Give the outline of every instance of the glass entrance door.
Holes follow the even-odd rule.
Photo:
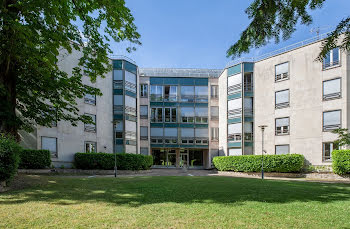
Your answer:
[[[180,149],[179,167],[188,167],[189,164],[188,163],[189,156],[188,155],[188,150],[186,149]]]

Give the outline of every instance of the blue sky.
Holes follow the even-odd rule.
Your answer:
[[[252,1],[238,0],[222,0],[218,1],[206,0],[178,0],[174,1],[156,0],[126,0],[127,7],[129,7],[135,18],[135,23],[141,36],[141,41],[143,44],[130,54],[125,51],[128,43],[113,43],[111,47],[115,54],[121,55],[125,55],[135,60],[139,67],[149,67],[190,68],[215,68],[222,69],[231,60],[226,57],[226,51],[232,43],[238,40],[240,33],[249,25],[249,20],[244,11]],[[298,25],[297,30],[289,40],[276,44],[273,41],[268,45],[257,50],[253,50],[247,56],[252,56],[266,53],[299,41],[315,36],[317,35],[309,30],[315,27],[328,27],[330,28],[321,29],[321,33],[327,32],[333,27],[337,25],[340,20],[348,16],[350,11],[350,0],[327,0],[322,9],[318,9],[311,12],[314,20],[312,25],[308,26],[302,25]]]

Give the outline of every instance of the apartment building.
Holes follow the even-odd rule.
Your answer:
[[[73,160],[76,152],[135,153],[154,156],[154,167],[165,168],[176,168],[184,166],[191,168],[212,168],[212,157],[235,155],[262,155],[262,138],[260,126],[266,125],[264,136],[264,149],[267,154],[279,154],[296,153],[304,155],[308,163],[315,165],[329,165],[331,161],[331,151],[340,147],[332,143],[338,137],[330,131],[339,128],[348,128],[349,119],[348,82],[349,69],[348,53],[334,48],[323,62],[316,61],[321,45],[322,37],[310,39],[259,57],[238,60],[231,63],[223,70],[209,69],[139,68],[135,62],[125,57],[110,58],[114,70],[93,84],[86,78],[84,84],[101,89],[103,96],[98,97],[87,95],[77,103],[81,113],[90,115],[96,121],[95,125],[80,124],[76,127],[61,121],[51,128],[39,127],[32,133],[23,133],[23,145],[30,148],[49,149],[52,153],[54,163],[57,167],[62,164],[69,166]],[[69,73],[77,64],[79,53],[61,55],[60,67]]]

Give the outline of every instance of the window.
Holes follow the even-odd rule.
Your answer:
[[[85,94],[84,97],[84,103],[94,105],[96,105],[96,95],[92,94]]]
[[[323,100],[327,100],[336,99],[341,97],[341,79],[339,78],[335,79],[329,80],[326,81],[323,81]]]
[[[289,146],[288,144],[286,145],[276,145],[275,148],[275,154],[278,155],[287,154],[291,153],[289,151]]]
[[[181,107],[181,121],[185,123],[193,123],[194,121],[194,107]]]
[[[331,161],[331,154],[333,150],[337,150],[340,149],[339,144],[338,144],[331,142],[324,142],[323,145],[323,161]]]
[[[238,99],[229,100],[228,103],[228,119],[238,118],[242,116],[242,98],[238,98]]]
[[[148,138],[148,127],[146,126],[141,126],[140,129],[140,139],[143,140],[147,140]]]
[[[228,139],[231,141],[241,141],[242,139],[242,123],[236,123],[232,124],[229,124],[228,127]]]
[[[217,140],[215,141],[219,140],[219,128],[215,127],[212,127],[211,130],[211,140],[214,140],[212,141]]]
[[[178,133],[178,129],[176,128],[164,128],[164,143],[167,144],[177,144]]]
[[[144,155],[148,155],[148,147],[141,147],[140,150],[140,154]]]
[[[54,157],[58,157],[57,148],[57,138],[51,137],[41,137],[41,149],[48,150],[51,152],[51,156]]]
[[[97,152],[96,147],[96,142],[85,142],[85,152],[88,153]]]
[[[162,101],[163,97],[163,86],[157,85],[151,85],[150,89],[151,89],[150,93],[151,101]]]
[[[242,73],[238,74],[228,77],[228,95],[237,94],[235,93],[241,92],[242,86],[242,79],[241,74]]]
[[[163,143],[163,128],[152,128],[154,127],[150,128],[151,139],[151,143],[159,144]]]
[[[146,105],[140,105],[140,118],[148,118],[148,106]]]
[[[253,141],[253,123],[251,122],[244,122],[244,140],[247,141]]]
[[[113,110],[114,114],[123,114],[124,110],[123,106],[124,102],[124,99],[122,95],[114,95],[114,105]]]
[[[184,102],[194,102],[194,86],[181,86],[181,101]]]
[[[96,115],[88,114],[84,114],[87,116],[91,117],[91,118],[93,122],[94,123],[85,123],[84,126],[84,130],[87,132],[96,132]]]
[[[177,101],[177,86],[164,86],[164,101]]]
[[[247,116],[252,117],[253,115],[253,98],[249,97],[245,98],[244,99],[244,116],[247,117]]]
[[[195,86],[195,96],[196,102],[208,102],[208,86]]]
[[[119,122],[115,124],[115,138],[123,138],[123,128],[124,130],[123,126],[123,122]]]
[[[151,122],[163,122],[163,108],[151,108]]]
[[[217,106],[211,106],[211,120],[218,120],[219,118],[219,107]]]
[[[287,63],[283,63],[275,66],[275,82],[281,81],[289,78],[289,62],[285,62]]]
[[[253,90],[253,74],[251,73],[247,73],[249,74],[245,74],[244,77],[244,91],[247,92],[252,92]]]
[[[326,69],[330,67],[339,65],[340,63],[340,49],[338,48],[334,48],[336,49],[331,50],[326,56],[323,60],[323,69]]]
[[[218,99],[218,85],[211,85],[211,98],[214,99]]]
[[[140,87],[140,97],[148,97],[148,85],[146,84],[141,84]]]
[[[123,79],[123,71],[121,70],[113,70],[113,80],[118,81],[122,81]]]
[[[198,123],[208,123],[208,108],[206,107],[196,107],[195,110],[195,122]]]
[[[194,129],[192,128],[181,128],[181,143],[184,144],[193,144],[194,142]]]
[[[275,131],[275,135],[285,135],[289,134],[289,117],[285,117],[287,118],[279,118],[275,119],[275,124],[276,128]]]
[[[289,89],[281,91],[279,91],[275,92],[275,108],[277,109],[286,108],[284,107],[289,107]]]
[[[323,112],[323,131],[331,131],[335,129],[341,128],[341,110],[334,110],[336,111],[331,111]]]
[[[136,75],[127,71],[125,71],[125,89],[132,92],[136,93]]]
[[[177,115],[176,117],[177,112],[177,108],[164,108],[164,122],[176,122],[177,120]]]

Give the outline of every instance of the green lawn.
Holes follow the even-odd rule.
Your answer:
[[[223,177],[141,177],[107,178],[78,178],[47,176],[43,176],[31,187],[0,194],[0,228],[85,228],[89,227],[98,228],[350,228],[350,184],[336,184],[314,183],[281,181]]]

